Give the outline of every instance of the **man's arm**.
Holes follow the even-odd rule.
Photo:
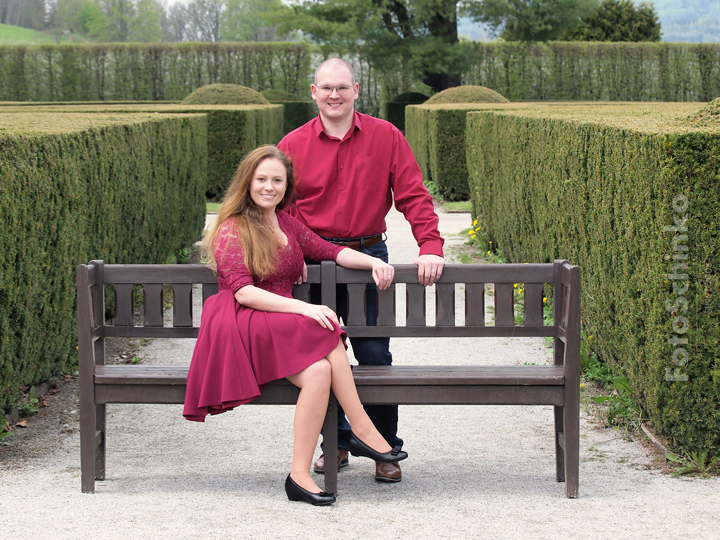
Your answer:
[[[399,131],[393,129],[393,143],[391,171],[391,181],[396,208],[403,214],[411,226],[413,234],[420,248],[419,256],[414,260],[414,264],[418,265],[418,279],[420,284],[427,286],[434,284],[440,277],[444,266],[443,249],[444,240],[441,236],[438,229],[439,219],[435,211],[431,196],[422,181],[422,173],[406,140]]]

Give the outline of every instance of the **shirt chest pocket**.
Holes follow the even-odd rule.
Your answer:
[[[375,156],[361,156],[354,159],[352,170],[353,176],[351,180],[352,186],[363,191],[383,195],[387,192],[389,181],[389,173],[387,161],[383,157]]]

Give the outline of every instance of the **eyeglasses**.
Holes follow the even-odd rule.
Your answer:
[[[335,91],[340,95],[347,95],[354,88],[350,86],[346,86],[324,86],[316,87],[321,94],[329,96]]]

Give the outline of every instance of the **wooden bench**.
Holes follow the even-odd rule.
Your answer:
[[[579,440],[580,268],[563,261],[545,264],[446,265],[440,281],[435,285],[435,325],[429,325],[426,310],[426,288],[418,285],[415,265],[397,265],[394,286],[378,293],[378,326],[365,325],[365,289],[371,278],[369,272],[343,269],[331,261],[309,267],[307,284],[295,287],[295,297],[308,300],[310,283],[320,283],[322,302],[334,309],[336,304],[336,284],[348,284],[348,315],[345,330],[351,337],[552,337],[554,365],[540,366],[407,366],[399,356],[395,366],[356,366],[352,372],[362,401],[367,404],[553,405],[555,428],[556,480],[565,483],[566,497],[578,497]],[[203,265],[104,265],[101,260],[88,263],[77,269],[82,492],[93,492],[95,480],[105,478],[106,426],[107,403],[160,403],[179,404],[184,402],[187,366],[105,365],[105,337],[196,338],[199,329],[192,324],[192,284],[201,284],[203,301],[217,291],[217,277]],[[295,404],[299,390],[284,379],[267,385],[254,404]],[[324,443],[329,449],[337,446],[337,404],[332,394],[324,426]],[[543,289],[546,283],[554,289],[554,314],[551,326],[543,322]],[[396,291],[398,282],[406,285],[406,324],[396,323]],[[522,324],[516,324],[513,284],[524,283],[524,312]],[[494,285],[494,325],[485,325],[485,284]],[[456,325],[456,284],[464,285],[465,325]],[[115,317],[106,323],[104,289],[112,283],[115,293]],[[136,325],[134,292],[136,285],[143,285],[143,325]],[[337,494],[337,471],[331,467],[325,473],[325,490]],[[163,287],[172,286],[172,326],[165,322],[168,299],[163,297]]]

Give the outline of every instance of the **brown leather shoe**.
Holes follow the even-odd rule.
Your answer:
[[[401,481],[402,477],[401,469],[399,463],[386,463],[376,462],[375,480],[379,482],[395,483]]]
[[[349,466],[348,450],[338,448],[337,453],[337,462],[338,472],[343,468]],[[318,474],[324,474],[325,460],[323,452],[314,464],[313,471]]]

